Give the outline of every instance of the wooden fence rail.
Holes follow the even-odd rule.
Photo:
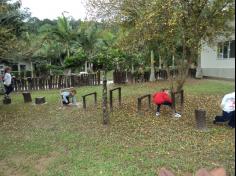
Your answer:
[[[146,94],[148,95],[145,95],[141,97],[138,98],[138,114],[141,114],[142,102],[143,99],[148,99],[148,106],[150,110],[151,108],[151,94]]]
[[[176,111],[176,96],[179,95],[180,95],[180,100],[181,110],[181,114],[182,114],[184,110],[183,111],[184,105],[184,90],[182,90],[178,92],[171,92],[171,96],[173,103],[173,107]]]
[[[121,106],[121,87],[117,87],[119,88],[115,88],[109,91],[110,93],[110,109],[112,112],[113,108],[113,93],[114,91],[118,91],[118,94],[119,106]]]
[[[14,87],[14,91],[19,92],[19,91],[38,90],[60,89],[61,89],[69,87],[90,86],[100,85],[99,78],[100,80],[99,76],[96,75],[98,74],[85,74],[87,75],[74,76],[76,75],[69,76],[65,76],[63,75],[42,77],[34,78],[15,78],[13,82]]]
[[[127,82],[128,81],[129,83],[142,82],[148,82],[150,77],[150,72],[143,72],[143,74],[137,72],[131,73],[132,72],[118,71],[114,71],[113,74],[113,79],[115,84],[123,84]],[[156,80],[167,80],[168,78],[168,71],[165,69],[158,69],[157,71],[156,69],[155,76]],[[189,69],[188,76],[195,79],[196,69]],[[170,73],[169,76],[174,77],[176,77],[178,74],[178,70],[176,69],[171,69],[169,73]]]
[[[86,97],[90,96],[94,96],[94,103],[96,107],[97,103],[97,92],[92,92],[94,93],[85,94],[87,95],[82,96],[83,102],[83,108],[86,109],[87,108],[86,101]]]

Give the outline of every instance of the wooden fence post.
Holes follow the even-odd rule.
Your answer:
[[[195,113],[195,117],[197,125],[197,129],[200,130],[204,131],[207,130],[206,123],[206,111],[204,110],[197,110],[196,108]]]
[[[114,91],[118,90],[118,94],[119,106],[121,106],[121,87],[117,87],[119,88],[115,88],[111,90],[110,91],[110,109],[112,112],[113,108],[113,91]]]
[[[82,96],[83,100],[83,108],[86,109],[86,97],[84,96]]]
[[[112,112],[113,108],[113,91],[110,90],[110,96],[109,94],[110,98],[109,96],[110,100],[110,109]]]
[[[4,98],[3,100],[3,104],[8,105],[6,104],[11,104],[11,98]]]
[[[138,110],[139,114],[141,110],[141,100],[143,99],[139,98],[138,99]]]
[[[83,108],[86,109],[87,108],[86,105],[86,97],[89,96],[94,95],[94,103],[96,107],[97,103],[97,92],[92,93],[88,94],[87,94],[83,96],[82,95],[83,103]]]
[[[120,86],[118,90],[119,92],[118,91],[119,100],[119,106],[121,106],[121,88]]]
[[[179,92],[171,92],[171,97],[173,102],[172,107],[175,111],[176,109],[176,96],[175,98],[176,94],[180,94],[180,98],[181,110],[181,115],[183,113],[184,109],[184,90],[180,90]]]
[[[150,110],[151,108],[151,94],[146,94],[148,95],[145,95],[141,97],[138,98],[138,113],[141,114],[141,110],[142,100],[148,98],[148,106]]]
[[[24,98],[24,103],[28,103],[33,101],[32,100],[30,92],[23,92],[22,94]]]
[[[46,103],[45,97],[38,97],[36,98],[35,99],[35,104],[39,104],[37,105],[42,104]]]

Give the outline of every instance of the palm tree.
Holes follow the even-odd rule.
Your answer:
[[[62,17],[59,17],[57,21],[57,26],[48,34],[51,35],[52,33],[53,38],[58,44],[63,51],[61,51],[61,63],[64,67],[64,62],[65,58],[70,58],[73,53],[72,54],[73,47],[79,48],[80,47],[80,43],[79,34],[76,29],[73,29],[69,22],[69,19],[63,15],[65,14],[63,13],[62,12]],[[66,55],[64,56],[63,57],[63,52]],[[69,71],[70,73],[70,70]]]
[[[87,59],[85,63],[85,72],[89,71],[88,70],[88,62],[92,62],[91,61],[95,54],[95,51],[98,40],[99,42],[100,35],[99,37],[100,30],[97,25],[96,23],[92,22],[90,23],[83,23],[80,29],[81,44],[84,49],[87,56]]]

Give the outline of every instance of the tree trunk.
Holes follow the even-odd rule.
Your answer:
[[[203,78],[201,66],[201,58],[199,53],[198,51],[197,60],[197,67],[196,74],[196,78],[200,79]]]
[[[22,75],[20,74],[21,72],[21,68],[19,62],[17,66],[18,66],[18,76]]]
[[[116,70],[120,71],[120,67],[118,61],[116,63]]]
[[[31,70],[31,78],[35,77],[34,76],[34,73],[32,60],[30,60]]]
[[[154,52],[155,51],[151,50],[151,69],[150,80],[149,78],[150,82],[154,82],[155,80],[155,74],[154,61]]]
[[[51,68],[52,62],[50,57],[50,68],[49,72],[50,70],[50,75],[52,75],[52,69]]]
[[[103,102],[102,104],[103,108],[102,106],[103,112],[103,123],[104,125],[108,125],[109,123],[109,115],[108,111],[107,98],[107,82],[106,75],[106,71],[104,71],[103,80],[103,92],[102,96]]]
[[[188,63],[185,63],[186,58],[187,54],[187,50],[185,40],[185,38],[183,44],[182,57],[179,69],[178,70],[178,77],[176,82],[177,84],[176,91],[181,91],[188,75],[188,67],[189,69],[188,65],[185,65]]]
[[[172,69],[174,69],[175,65],[175,58],[173,54],[172,59]]]
[[[85,61],[85,72],[89,72],[88,71],[87,63],[89,62]]]
[[[134,74],[134,64],[132,63],[131,69],[131,73]]]
[[[162,60],[160,54],[159,57],[159,69],[162,69]]]

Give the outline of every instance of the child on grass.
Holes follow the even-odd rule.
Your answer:
[[[153,96],[153,103],[157,105],[157,109],[156,116],[160,116],[160,109],[161,105],[166,105],[172,108],[174,113],[174,117],[179,118],[182,116],[178,113],[176,111],[173,106],[173,102],[170,96],[170,92],[169,89],[162,89],[162,91],[160,92],[156,92]]]
[[[72,99],[72,104],[76,104],[76,97],[75,96],[77,92],[76,91],[74,88],[70,88],[70,89],[61,93],[62,99],[63,106],[64,105],[69,105],[71,102],[70,101],[70,97]]]

